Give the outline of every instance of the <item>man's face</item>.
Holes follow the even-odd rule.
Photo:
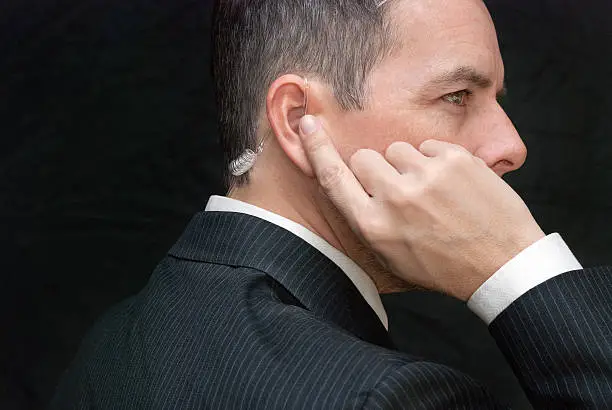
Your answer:
[[[335,112],[329,122],[331,135],[335,135],[336,144],[345,161],[360,148],[370,148],[382,153],[393,141],[406,141],[417,147],[426,139],[437,139],[461,145],[474,155],[480,157],[500,176],[521,166],[526,159],[526,149],[512,123],[498,103],[497,98],[504,88],[504,69],[494,27],[488,12],[481,0],[393,0],[391,15],[403,43],[400,50],[377,66],[371,74],[369,99],[364,111]]]

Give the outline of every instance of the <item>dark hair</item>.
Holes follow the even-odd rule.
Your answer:
[[[213,34],[213,74],[215,81],[219,127],[224,154],[225,177],[226,187],[233,188],[249,183],[248,173],[236,178],[228,170],[229,164],[248,148],[255,151],[257,144],[258,121],[270,84],[283,74],[291,73],[314,77],[328,84],[342,109],[363,109],[367,93],[366,81],[372,69],[393,51],[398,42],[393,35],[386,5],[377,7],[378,0],[217,0],[214,11]]]

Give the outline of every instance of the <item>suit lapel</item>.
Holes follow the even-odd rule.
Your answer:
[[[249,267],[266,273],[282,285],[304,306],[315,315],[331,321],[363,340],[386,347],[392,347],[388,334],[377,316],[345,274],[334,263],[312,246],[294,234],[276,225],[262,219],[246,214],[227,212],[201,212],[194,217],[183,234],[169,252],[173,256],[180,258],[227,265]]]

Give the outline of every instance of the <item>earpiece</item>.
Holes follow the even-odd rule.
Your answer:
[[[304,78],[304,115],[307,115],[308,111],[309,91],[309,86],[308,79],[306,78]]]

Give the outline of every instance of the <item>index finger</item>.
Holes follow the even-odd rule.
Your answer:
[[[304,149],[319,183],[332,202],[348,220],[349,224],[355,228],[357,227],[357,217],[359,209],[364,209],[368,204],[370,198],[356,177],[343,160],[317,118],[311,115],[305,115],[300,121],[300,136]]]

